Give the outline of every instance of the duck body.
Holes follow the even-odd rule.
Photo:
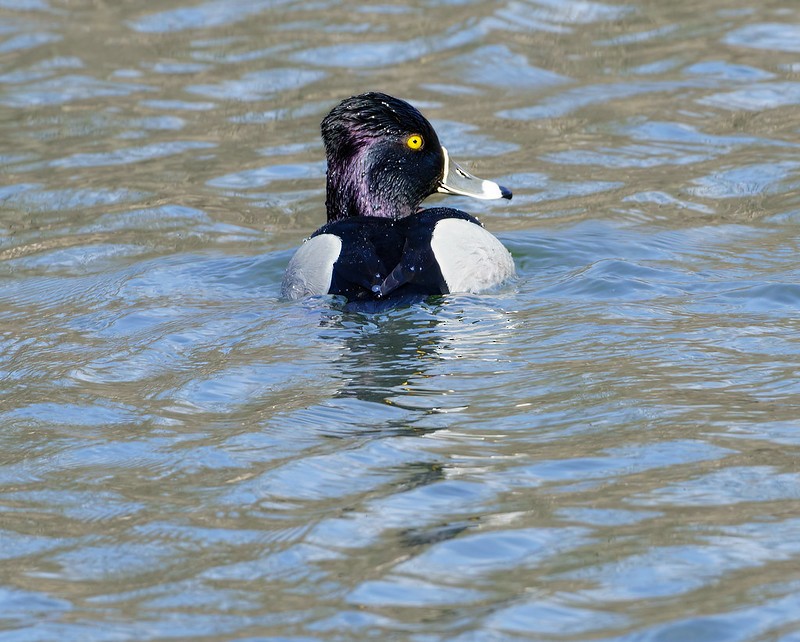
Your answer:
[[[456,209],[441,207],[422,209],[419,202],[436,191],[486,198],[511,198],[510,191],[490,181],[479,180],[452,162],[429,122],[410,104],[384,94],[370,93],[344,100],[323,120],[322,129],[328,161],[326,206],[329,220],[299,247],[287,266],[282,285],[282,296],[291,299],[327,294],[343,295],[350,301],[360,301],[457,292],[480,292],[501,283],[514,275],[514,262],[507,250],[475,217]]]
[[[315,232],[301,247],[290,262],[284,280],[284,297],[294,299],[316,294],[341,294],[349,300],[365,300],[414,295],[446,294],[452,292],[479,292],[505,281],[514,274],[513,258],[496,238],[484,229],[478,220],[464,212],[450,208],[429,208],[398,220],[381,217],[354,217],[328,223]]]

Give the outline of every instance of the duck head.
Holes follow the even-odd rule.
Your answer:
[[[348,98],[340,103],[323,119],[321,127],[327,160],[327,182],[326,201],[328,222],[355,216],[374,216],[398,219],[413,214],[426,197],[436,192],[466,195],[481,199],[511,198],[511,192],[496,183],[474,177],[451,160],[447,151],[440,143],[433,127],[421,113],[407,102],[381,93],[371,92]]]

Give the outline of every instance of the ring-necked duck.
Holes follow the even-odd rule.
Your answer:
[[[511,198],[512,192],[496,183],[475,178],[451,160],[430,123],[418,110],[406,102],[381,93],[368,93],[342,100],[322,121],[321,128],[327,159],[326,223],[305,241],[290,260],[282,284],[282,296],[292,299],[321,294],[342,294],[350,300],[367,300],[406,295],[444,294],[454,292],[478,292],[503,282],[515,273],[513,260],[507,249],[472,216],[456,209],[440,207],[421,210],[420,203],[434,192],[465,195],[481,199]]]

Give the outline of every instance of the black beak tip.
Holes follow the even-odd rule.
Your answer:
[[[511,200],[513,195],[511,191],[507,188],[503,186],[499,186],[501,193],[502,198],[509,200]]]

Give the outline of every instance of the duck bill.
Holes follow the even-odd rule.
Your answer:
[[[437,191],[443,193],[468,196],[479,199],[488,200],[504,198],[512,199],[512,191],[492,181],[481,179],[472,175],[450,159],[446,148],[442,147],[444,158],[444,168],[443,177]]]

